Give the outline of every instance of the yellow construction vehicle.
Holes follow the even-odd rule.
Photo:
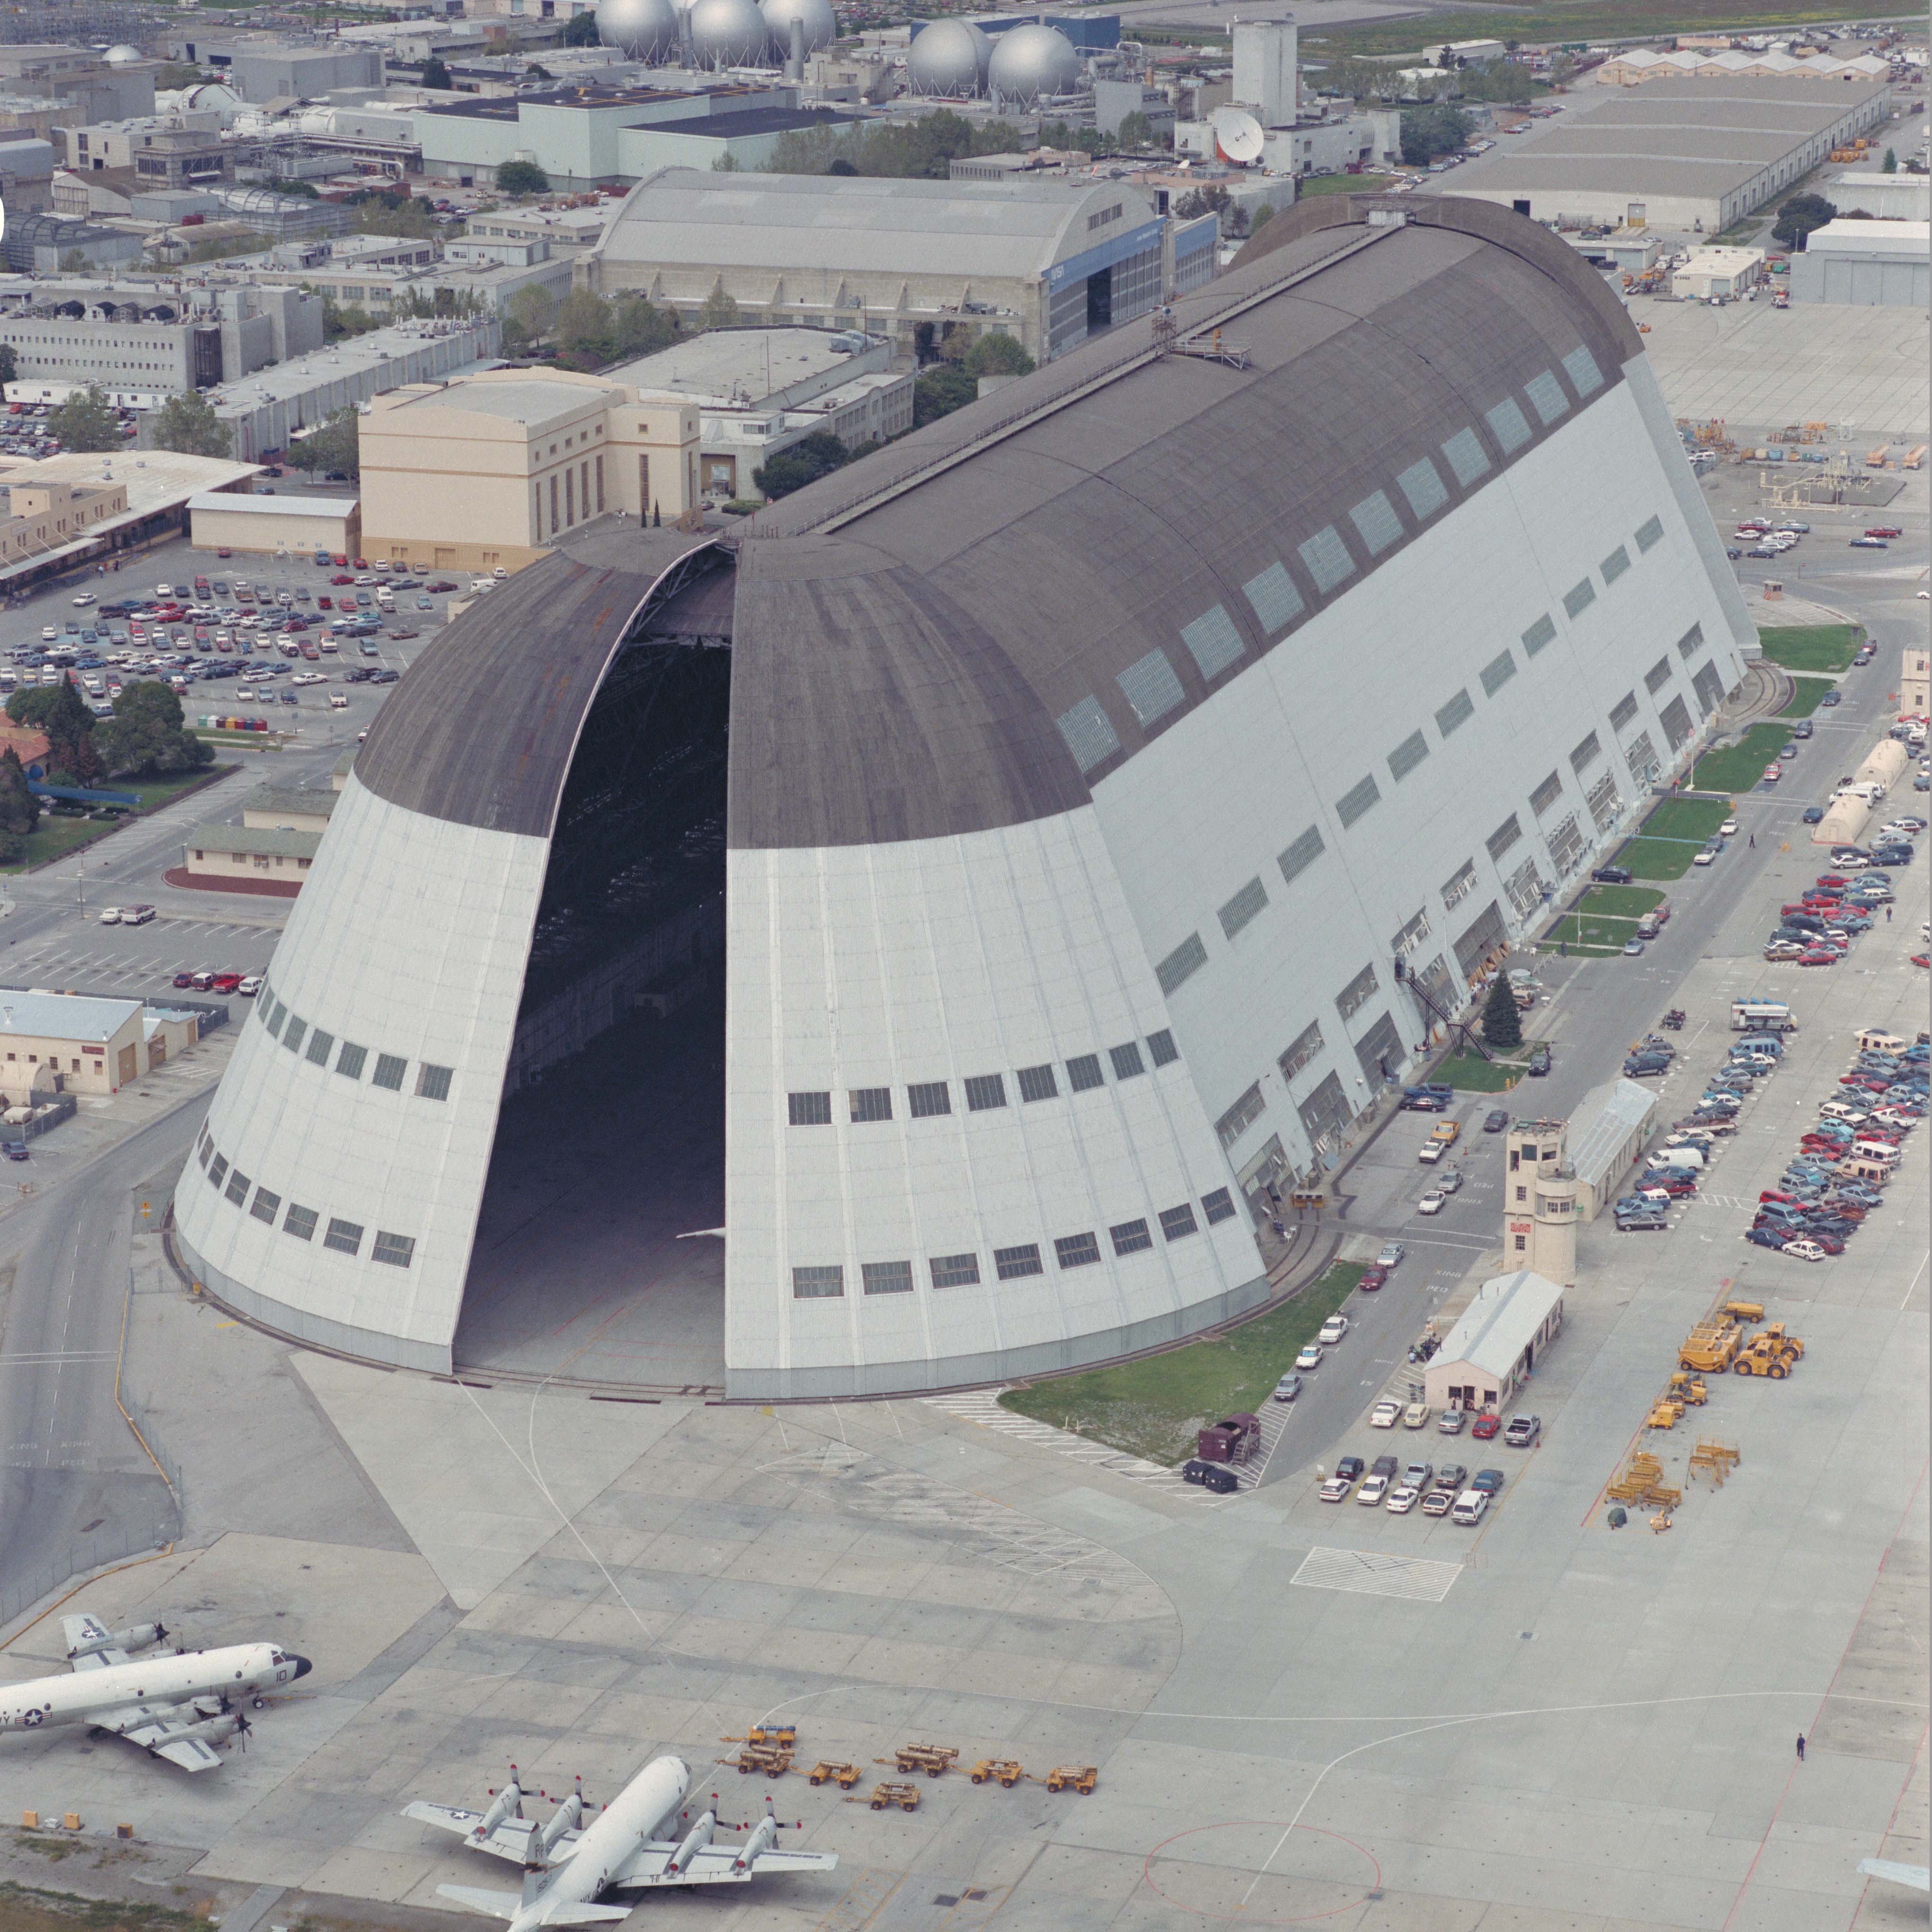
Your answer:
[[[735,1744],[776,1746],[788,1750],[795,1749],[796,1741],[796,1725],[768,1726],[753,1724],[742,1736],[734,1735],[722,1737],[720,1741]]]
[[[1804,1355],[1804,1345],[1802,1340],[1788,1334],[1784,1323],[1780,1322],[1769,1324],[1764,1332],[1763,1340],[1773,1344],[1787,1360],[1795,1362]]]
[[[1673,1428],[1682,1416],[1684,1405],[1680,1402],[1664,1399],[1655,1403],[1646,1420],[1645,1426],[1650,1429],[1670,1430]]]
[[[829,1781],[835,1782],[842,1790],[850,1790],[862,1775],[860,1766],[838,1761],[819,1761],[808,1774],[809,1784],[818,1787]]]
[[[866,1804],[876,1812],[894,1805],[908,1813],[916,1810],[920,1800],[920,1793],[915,1784],[883,1782],[876,1784],[868,1798],[848,1798],[846,1802]]]
[[[1762,1304],[1735,1300],[1725,1302],[1720,1312],[1722,1316],[1740,1322],[1754,1324],[1764,1319],[1765,1310]]]
[[[788,1749],[775,1744],[747,1743],[742,1746],[736,1758],[724,1761],[732,1765],[741,1774],[748,1774],[755,1771],[774,1778],[782,1776],[790,1768],[794,1754]]]
[[[1091,1795],[1097,1783],[1097,1768],[1093,1766],[1054,1767],[1043,1780],[1050,1792],[1072,1789],[1083,1795]]]
[[[1701,1378],[1680,1370],[1670,1375],[1668,1399],[1682,1405],[1690,1406],[1703,1406],[1708,1401],[1708,1387]]]
[[[915,1743],[897,1748],[892,1761],[902,1774],[922,1770],[930,1778],[938,1778],[956,1763],[960,1754],[956,1748],[941,1748]]]
[[[1702,1324],[1694,1330],[1681,1346],[1679,1366],[1681,1370],[1720,1373],[1726,1370],[1736,1355],[1742,1338],[1741,1330],[1731,1323]]]
[[[1741,1376],[1762,1376],[1774,1379],[1785,1379],[1790,1373],[1792,1358],[1780,1350],[1769,1336],[1757,1336],[1738,1354],[1732,1364],[1732,1372]]]
[[[969,1772],[970,1780],[975,1785],[995,1780],[1004,1788],[1011,1788],[1026,1776],[1023,1766],[1015,1760],[982,1760],[976,1762]]]

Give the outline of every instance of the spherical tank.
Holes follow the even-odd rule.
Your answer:
[[[908,65],[909,91],[916,95],[958,98],[983,93],[993,46],[988,37],[976,26],[954,20],[941,20],[924,28],[912,42]]]
[[[603,44],[616,48],[632,58],[649,61],[667,58],[676,51],[678,37],[677,14],[670,0],[600,0],[595,12],[599,38]]]
[[[791,22],[795,17],[802,22],[804,50],[807,56],[830,44],[836,37],[836,22],[829,0],[762,0],[761,10],[768,28],[772,51],[780,59],[789,56],[791,44]]]
[[[118,64],[141,62],[146,58],[138,47],[124,43],[110,46],[102,58],[106,63]]]
[[[688,13],[691,39],[695,58],[700,67],[712,68],[752,64],[763,57],[768,36],[767,25],[754,0],[695,0]]]
[[[992,93],[1003,100],[1026,101],[1070,92],[1078,80],[1081,63],[1070,40],[1058,29],[1036,23],[1016,27],[998,35],[993,46],[987,77]]]

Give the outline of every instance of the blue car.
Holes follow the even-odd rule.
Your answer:
[[[1745,1230],[1745,1238],[1753,1244],[1772,1249],[1781,1249],[1789,1236],[1776,1228],[1766,1226],[1756,1226]]]

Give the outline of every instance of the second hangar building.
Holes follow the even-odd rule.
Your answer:
[[[762,1400],[908,1390],[1005,1378],[1114,1357],[1223,1320],[1266,1298],[1250,1204],[1270,1178],[1310,1173],[1424,1036],[1427,1017],[1396,964],[1453,1008],[1485,959],[1587,863],[1649,786],[1684,766],[1754,633],[1636,333],[1595,274],[1537,225],[1481,203],[1324,198],[1277,218],[1227,277],[1177,304],[1170,331],[1144,320],[769,508],[728,536],[596,530],[530,566],[453,625],[382,713],[356,763],[176,1197],[188,1263],[216,1294],[284,1331],[362,1356],[445,1371],[461,1355],[464,1296],[505,1095],[623,1012],[622,963],[676,924],[678,956],[722,956],[722,1329],[728,1393]],[[648,889],[597,950],[563,943]]]

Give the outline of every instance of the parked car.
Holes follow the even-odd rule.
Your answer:
[[[1317,1339],[1320,1343],[1331,1346],[1340,1342],[1348,1333],[1350,1324],[1347,1317],[1338,1312],[1332,1315],[1325,1321],[1318,1333]]]
[[[1412,1512],[1421,1498],[1421,1490],[1414,1486],[1406,1484],[1390,1491],[1384,1505],[1390,1514],[1401,1514]]]
[[[1384,1268],[1372,1265],[1364,1270],[1357,1285],[1359,1292],[1375,1292],[1384,1286],[1388,1277],[1388,1271]]]
[[[1390,1400],[1378,1402],[1372,1410],[1369,1420],[1370,1426],[1379,1429],[1393,1429],[1401,1418],[1403,1405]]]
[[[1459,1435],[1467,1425],[1468,1412],[1460,1407],[1451,1406],[1442,1410],[1437,1419],[1438,1432],[1452,1436]]]
[[[1382,1503],[1391,1486],[1390,1478],[1376,1474],[1368,1478],[1357,1492],[1356,1502],[1363,1507],[1376,1507]]]
[[[1470,1486],[1492,1497],[1498,1493],[1505,1484],[1504,1472],[1496,1468],[1486,1468],[1478,1472],[1471,1480]]]
[[[1490,1110],[1485,1116],[1482,1130],[1486,1133],[1496,1133],[1505,1131],[1510,1124],[1510,1114],[1508,1110],[1497,1108]]]
[[[1472,1438],[1475,1440],[1487,1440],[1493,1438],[1498,1433],[1501,1426],[1501,1415],[1492,1412],[1484,1412],[1475,1418],[1472,1430]]]
[[[1590,875],[1592,880],[1598,883],[1623,884],[1631,884],[1633,875],[1628,868],[1612,863],[1593,869]]]
[[[1424,1402],[1416,1402],[1408,1404],[1402,1412],[1402,1422],[1404,1427],[1411,1430],[1420,1430],[1426,1426],[1432,1413],[1431,1406]]]
[[[1377,1255],[1376,1264],[1385,1269],[1392,1270],[1400,1264],[1406,1251],[1401,1242],[1390,1240],[1384,1244]]]
[[[1318,1500],[1328,1503],[1340,1503],[1347,1499],[1352,1486],[1352,1479],[1337,1474],[1325,1480],[1321,1485],[1318,1492]]]
[[[1302,1348],[1297,1358],[1294,1366],[1298,1371],[1311,1371],[1319,1367],[1324,1358],[1324,1351],[1318,1343],[1311,1343]]]

